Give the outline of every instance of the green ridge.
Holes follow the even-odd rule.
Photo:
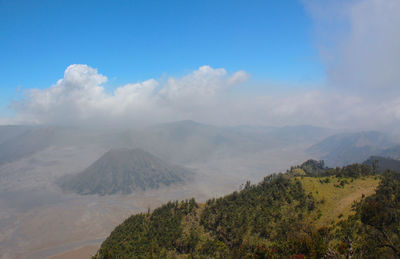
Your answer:
[[[323,163],[308,161],[302,165],[294,168],[286,173],[268,176],[261,183],[254,185],[247,183],[242,190],[217,199],[210,199],[204,204],[198,204],[193,200],[170,202],[153,211],[132,216],[114,230],[104,242],[94,258],[324,258],[397,258],[400,254],[400,176],[394,172],[376,176],[369,166],[357,164],[341,168],[332,169],[324,168]]]

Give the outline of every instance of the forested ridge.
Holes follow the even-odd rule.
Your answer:
[[[104,242],[94,258],[351,258],[400,258],[400,175],[389,171],[383,174],[377,174],[376,168],[361,164],[356,164],[340,168],[325,168],[323,162],[310,160],[297,167],[293,167],[284,174],[276,174],[265,177],[260,183],[253,185],[248,182],[238,191],[223,197],[209,200],[204,204],[197,203],[194,199],[178,202],[170,202],[150,212],[133,215],[116,228]]]

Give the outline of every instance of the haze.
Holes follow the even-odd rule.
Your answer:
[[[69,1],[33,3],[29,1],[0,1],[0,186],[0,258],[44,258],[75,250],[84,258],[89,258],[112,229],[131,214],[153,208],[172,199],[185,199],[193,197],[201,201],[237,190],[248,180],[255,182],[274,172],[283,171],[308,159],[324,159],[329,166],[339,166],[364,161],[373,155],[391,154],[391,158],[400,159],[392,151],[398,149],[400,134],[400,1],[394,0],[324,1],[305,0],[287,2],[205,1],[160,3],[156,1],[118,1],[114,3]],[[120,148],[145,150],[169,165],[184,167],[194,175],[193,179],[159,188],[109,195],[81,195],[60,189],[59,181],[82,172],[109,151]]]

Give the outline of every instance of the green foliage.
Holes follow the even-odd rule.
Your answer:
[[[356,214],[343,221],[338,224],[336,235],[345,247],[354,247],[354,252],[357,258],[400,258],[400,174],[392,172],[386,172],[375,194],[365,198],[354,206]]]
[[[319,161],[314,160],[310,159],[311,160],[308,160],[296,168],[299,168],[303,170],[307,175],[312,176],[318,176],[325,175],[326,167],[325,169],[325,164],[323,160]],[[292,170],[294,169],[293,167]]]
[[[374,173],[371,167],[367,165],[363,164],[352,164],[339,169],[335,169],[335,175],[338,177],[349,177],[356,178],[371,175],[375,174]]]
[[[246,249],[246,244],[245,239],[249,236],[256,236],[261,239],[277,241],[285,240],[287,231],[298,231],[298,227],[303,218],[303,215],[314,208],[314,200],[311,195],[306,195],[299,181],[291,182],[290,179],[283,175],[274,175],[265,178],[260,184],[245,188],[243,191],[234,193],[225,197],[208,201],[201,217],[201,223],[207,231],[209,231],[214,238],[225,243],[231,250],[235,249]]]
[[[218,199],[211,199],[202,205],[197,204],[194,199],[181,202],[171,202],[149,213],[134,215],[118,226],[104,242],[95,258],[267,258],[337,258],[353,256],[355,258],[395,258],[400,255],[400,178],[398,174],[388,173],[384,175],[376,193],[354,204],[354,213],[349,216],[339,212],[339,220],[320,226],[313,219],[318,213],[321,218],[320,206],[325,206],[328,202],[316,200],[317,194],[306,191],[305,182],[308,189],[311,183],[331,188],[337,183],[342,187],[335,192],[347,192],[358,184],[374,182],[372,169],[363,165],[352,165],[344,168],[329,169],[325,168],[311,175],[332,175],[328,177],[293,176],[289,173],[268,176],[257,185],[246,184],[242,190]],[[306,178],[316,179],[312,181]]]
[[[170,202],[155,210],[150,214],[140,214],[132,216],[119,225],[103,243],[98,253],[98,258],[123,258],[146,257],[163,252],[177,246],[176,242],[182,234],[183,227],[182,222],[183,217],[188,214],[193,213],[198,206],[196,202],[193,200],[178,202]]]
[[[323,160],[319,161],[313,160],[309,160],[296,167],[292,167],[290,171],[289,170],[289,175],[294,175],[294,176],[298,175],[298,170],[300,169],[305,172],[306,176],[319,177],[327,176],[346,177],[356,178],[364,176],[373,175],[376,174],[369,165],[365,164],[354,164],[346,166],[339,168],[340,167],[334,168],[329,168],[325,167]]]

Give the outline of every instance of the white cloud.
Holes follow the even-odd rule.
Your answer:
[[[326,68],[331,86],[349,89],[381,89],[390,90],[395,88],[399,89],[400,75],[399,71],[400,67],[400,1],[396,0],[346,0],[322,1],[306,0],[305,4],[315,21],[316,37]]]
[[[316,37],[326,69],[328,77],[328,86],[283,94],[276,92],[259,96],[252,95],[245,91],[246,95],[231,94],[232,88],[246,82],[249,76],[246,72],[240,71],[230,74],[223,68],[215,69],[209,66],[203,66],[180,78],[170,77],[162,81],[152,79],[119,87],[111,94],[106,93],[103,85],[108,79],[87,65],[72,65],[67,68],[64,75],[55,85],[43,90],[33,89],[26,92],[25,98],[14,103],[13,107],[17,115],[14,121],[21,122],[71,125],[114,126],[134,126],[138,124],[162,122],[185,119],[192,119],[213,124],[252,124],[279,125],[310,124],[331,127],[372,129],[399,128],[400,124],[400,37],[400,0],[326,1],[304,0],[313,18],[317,29]]]
[[[25,98],[16,102],[11,106],[17,111],[17,120],[31,123],[44,124],[54,124],[79,125],[83,124],[104,125],[121,125],[131,126],[140,123],[147,123],[163,121],[174,119],[184,119],[194,115],[205,106],[209,106],[213,103],[218,103],[219,98],[227,92],[233,86],[245,81],[248,77],[246,73],[242,71],[229,75],[225,69],[214,69],[208,66],[204,66],[181,78],[170,77],[165,83],[161,84],[156,80],[152,79],[142,82],[126,85],[116,88],[112,94],[107,94],[103,86],[108,78],[96,72],[98,71],[86,65],[73,64],[69,66],[65,71],[63,79],[58,80],[56,84],[46,89],[32,89],[25,92]]]
[[[400,28],[400,1],[396,0],[371,0],[362,2],[356,4],[350,8],[350,14],[351,30],[348,38],[345,43],[339,50],[340,60],[331,70],[332,78],[339,83],[351,84],[355,86],[375,88],[387,88],[400,87]]]
[[[182,108],[188,108],[196,106],[203,106],[218,101],[221,94],[226,93],[231,87],[247,80],[249,76],[243,71],[239,71],[231,75],[227,75],[227,71],[224,68],[214,69],[209,66],[201,66],[198,70],[194,71],[190,74],[178,79],[176,78],[169,78],[166,84],[158,93],[161,99],[170,105]]]
[[[375,128],[379,126],[391,125],[400,119],[400,98],[394,98],[382,104],[372,101],[367,97],[345,92],[340,93],[331,89],[308,90],[290,94],[254,95],[241,96],[236,94],[230,94],[231,88],[246,81],[249,76],[243,71],[239,71],[230,75],[224,68],[214,69],[208,66],[203,66],[187,75],[180,78],[170,77],[163,83],[153,79],[119,87],[111,94],[106,93],[103,84],[107,81],[106,77],[100,74],[94,69],[86,65],[71,65],[66,70],[63,79],[58,80],[56,84],[46,89],[33,89],[26,91],[24,99],[13,104],[17,114],[14,121],[25,123],[67,125],[100,127],[109,126],[117,127],[122,126],[131,127],[137,125],[186,119],[191,119],[214,124],[248,124],[283,125],[310,124],[331,127],[354,128]]]
[[[12,118],[4,117],[0,117],[0,125],[10,125],[19,124]]]

